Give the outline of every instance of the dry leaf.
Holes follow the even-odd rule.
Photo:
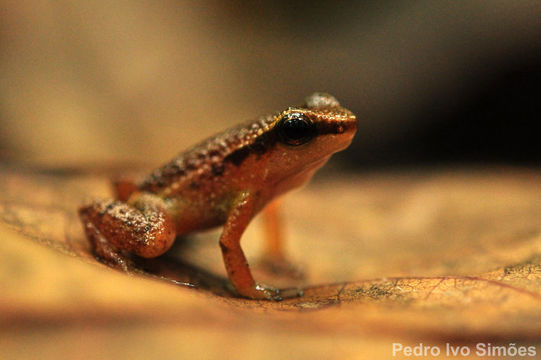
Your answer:
[[[304,281],[279,279],[264,273],[257,265],[262,246],[258,219],[250,227],[242,240],[257,278],[284,286],[304,286],[305,296],[276,303],[235,298],[228,289],[217,240],[218,230],[181,238],[166,257],[139,262],[141,272],[127,275],[104,266],[92,257],[75,210],[90,196],[109,197],[108,172],[42,172],[0,167],[0,291],[1,358],[53,358],[154,357],[178,358],[180,354],[197,358],[229,357],[244,358],[392,358],[392,343],[416,346],[420,342],[445,350],[445,344],[468,346],[474,353],[476,343],[536,346],[541,338],[541,173],[505,169],[444,171],[401,174],[390,173],[323,178],[284,198],[290,259],[301,265],[307,277]]]

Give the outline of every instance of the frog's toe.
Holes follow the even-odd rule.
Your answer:
[[[134,261],[129,256],[120,254],[121,253],[115,252],[104,253],[102,252],[96,252],[96,258],[101,262],[105,264],[110,267],[114,268],[127,273],[136,272],[137,268]]]
[[[263,295],[264,298],[268,300],[279,301],[283,300],[283,298],[281,294],[281,290],[267,285],[261,284],[256,284],[255,289],[259,294]]]
[[[257,284],[255,289],[262,292],[267,300],[276,301],[280,301],[291,298],[299,297],[303,295],[303,291],[297,288],[279,289],[269,286],[261,284]]]

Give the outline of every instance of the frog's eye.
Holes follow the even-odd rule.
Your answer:
[[[295,146],[303,144],[311,140],[315,135],[315,125],[308,117],[301,113],[289,113],[280,120],[277,125],[277,130],[281,141],[289,145],[295,145]]]

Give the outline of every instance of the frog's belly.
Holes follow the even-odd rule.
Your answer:
[[[176,227],[176,233],[179,235],[194,231],[207,229],[218,226],[223,225],[226,219],[226,215],[227,213],[225,207],[220,204],[216,204],[207,199],[203,199],[194,201],[180,199],[168,201],[170,205],[169,212],[175,221]]]

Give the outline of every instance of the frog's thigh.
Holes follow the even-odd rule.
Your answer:
[[[88,237],[93,241],[96,251],[99,255],[105,245],[119,250],[126,250],[142,257],[149,258],[159,256],[168,250],[174,241],[175,235],[174,223],[166,210],[162,200],[151,194],[136,194],[130,198],[128,203],[112,200],[106,200],[96,201],[91,204],[80,209],[79,213],[85,225]]]

